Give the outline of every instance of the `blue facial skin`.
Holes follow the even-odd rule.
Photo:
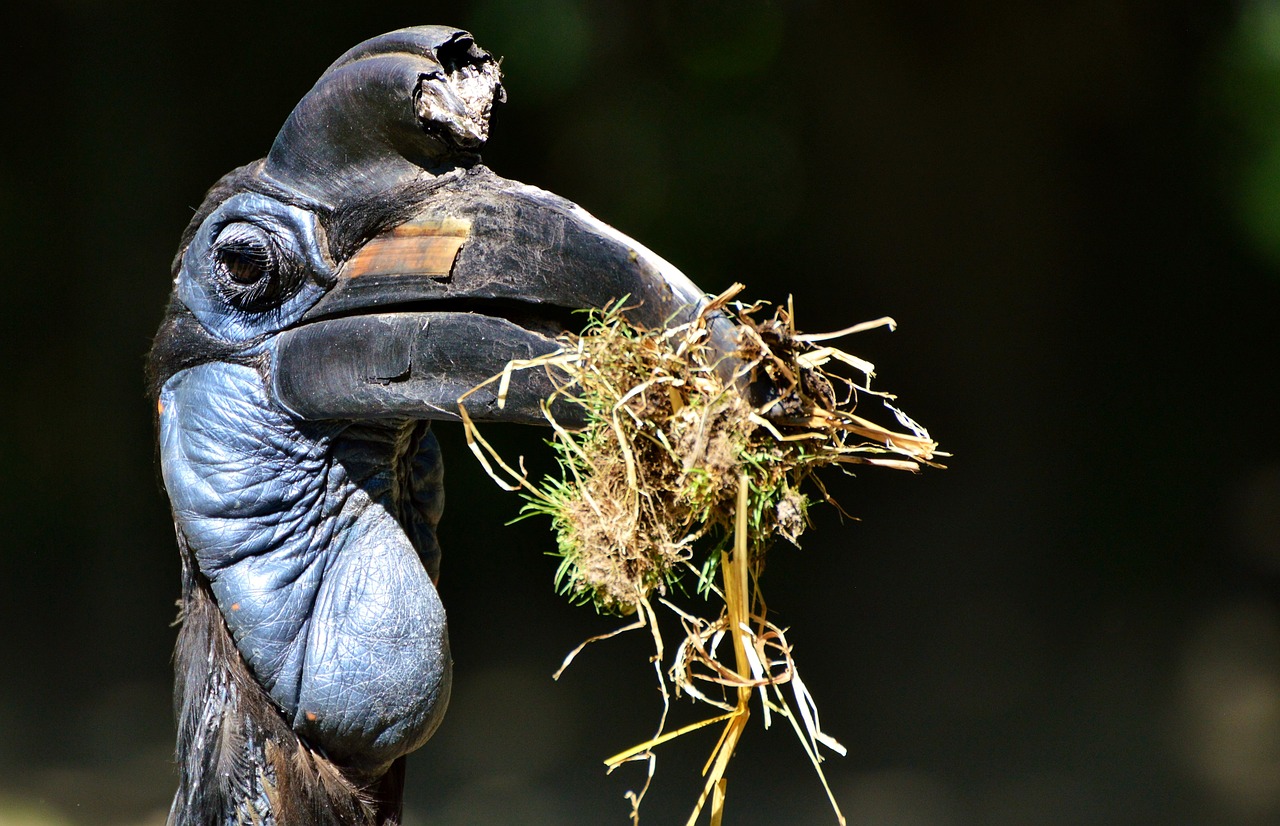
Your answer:
[[[240,653],[295,730],[332,757],[375,774],[424,743],[436,729],[449,699],[451,667],[444,610],[433,583],[440,560],[435,531],[443,506],[443,468],[435,438],[424,422],[304,421],[275,406],[257,367],[214,360],[177,372],[160,392],[160,447],[163,473],[178,530],[211,588]],[[236,195],[204,224],[186,253],[177,284],[179,296],[209,331],[227,342],[244,342],[237,361],[264,362],[273,334],[295,322],[321,294],[331,269],[321,254],[311,214],[255,195]],[[277,255],[276,268],[298,267],[294,283],[266,286],[241,270],[218,269],[217,250],[229,243],[235,247],[232,263]],[[262,310],[235,291],[245,288],[276,296],[275,306]],[[279,247],[263,253],[252,246],[261,242]]]
[[[183,263],[176,280],[176,294],[210,332],[227,342],[244,342],[292,326],[335,283],[334,266],[325,253],[315,214],[256,193],[239,193],[227,199],[201,225],[183,257]],[[223,249],[258,252],[257,246],[278,265],[274,290],[264,281],[246,285],[237,281],[218,262]]]

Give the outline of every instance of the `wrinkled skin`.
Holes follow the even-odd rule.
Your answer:
[[[438,723],[448,699],[450,668],[444,610],[432,582],[440,556],[434,533],[443,505],[442,467],[435,439],[424,423],[299,422],[271,407],[257,371],[243,366],[215,362],[186,370],[167,382],[162,392],[161,443],[164,472],[177,523],[213,593],[240,652],[295,731],[323,747],[328,756],[378,772],[425,741]]]

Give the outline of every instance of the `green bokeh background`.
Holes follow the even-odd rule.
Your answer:
[[[744,280],[752,297],[794,301],[801,327],[817,331],[891,314],[901,326],[849,342],[953,456],[950,470],[917,476],[869,471],[831,484],[856,523],[821,508],[803,550],[777,549],[764,583],[830,732],[850,749],[825,767],[850,823],[925,826],[1041,824],[1263,824],[1280,822],[1280,451],[1275,442],[1280,270],[1280,4],[1127,2],[934,4],[820,1],[727,3],[487,0],[473,3],[119,4],[63,0],[0,11],[6,69],[0,93],[0,252],[5,266],[0,353],[0,824],[162,824],[172,786],[169,654],[179,575],[166,504],[158,485],[141,362],[165,299],[175,241],[208,186],[225,171],[263,155],[290,108],[332,59],[363,38],[417,22],[458,24],[503,58],[511,102],[497,113],[486,160],[496,171],[570,197],[670,259],[710,292]],[[453,427],[440,427],[450,467],[443,584],[457,664],[454,702],[442,730],[410,763],[409,824],[624,824],[624,792],[643,781],[637,765],[605,777],[600,759],[649,736],[659,708],[642,637],[588,650],[558,684],[549,676],[577,641],[615,625],[554,595],[550,535],[541,523],[504,526],[521,504],[482,476]],[[788,729],[751,730],[730,770],[728,824],[832,823],[822,791]],[[645,809],[650,824],[683,823],[712,734],[667,746]],[[536,430],[495,429],[502,448],[546,466]]]

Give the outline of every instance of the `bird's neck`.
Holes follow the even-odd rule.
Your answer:
[[[292,730],[246,667],[201,576],[184,563],[184,594],[181,627],[175,658],[177,676],[175,702],[179,728],[177,759],[180,780],[168,820],[168,826],[228,826],[251,823],[266,826],[399,826],[404,772],[403,757],[380,776],[355,776],[313,749]]]

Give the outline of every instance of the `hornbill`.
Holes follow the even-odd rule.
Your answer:
[[[430,419],[457,419],[458,397],[515,359],[550,352],[579,309],[601,307],[626,297],[633,321],[653,327],[687,315],[705,297],[684,275],[636,242],[555,194],[497,176],[479,162],[493,104],[505,99],[497,61],[462,30],[433,26],[400,30],[363,42],[339,58],[292,111],[265,158],[229,173],[212,187],[184,233],[174,264],[172,295],[149,357],[163,482],[172,505],[182,569],[181,627],[175,653],[178,785],[168,821],[172,826],[247,824],[398,824],[406,756],[431,738],[450,698],[451,664],[444,609],[435,587],[441,557],[435,531],[443,507],[442,464]],[[476,419],[537,423],[553,380],[537,371],[524,371],[501,403],[489,389],[468,396],[468,412]]]

